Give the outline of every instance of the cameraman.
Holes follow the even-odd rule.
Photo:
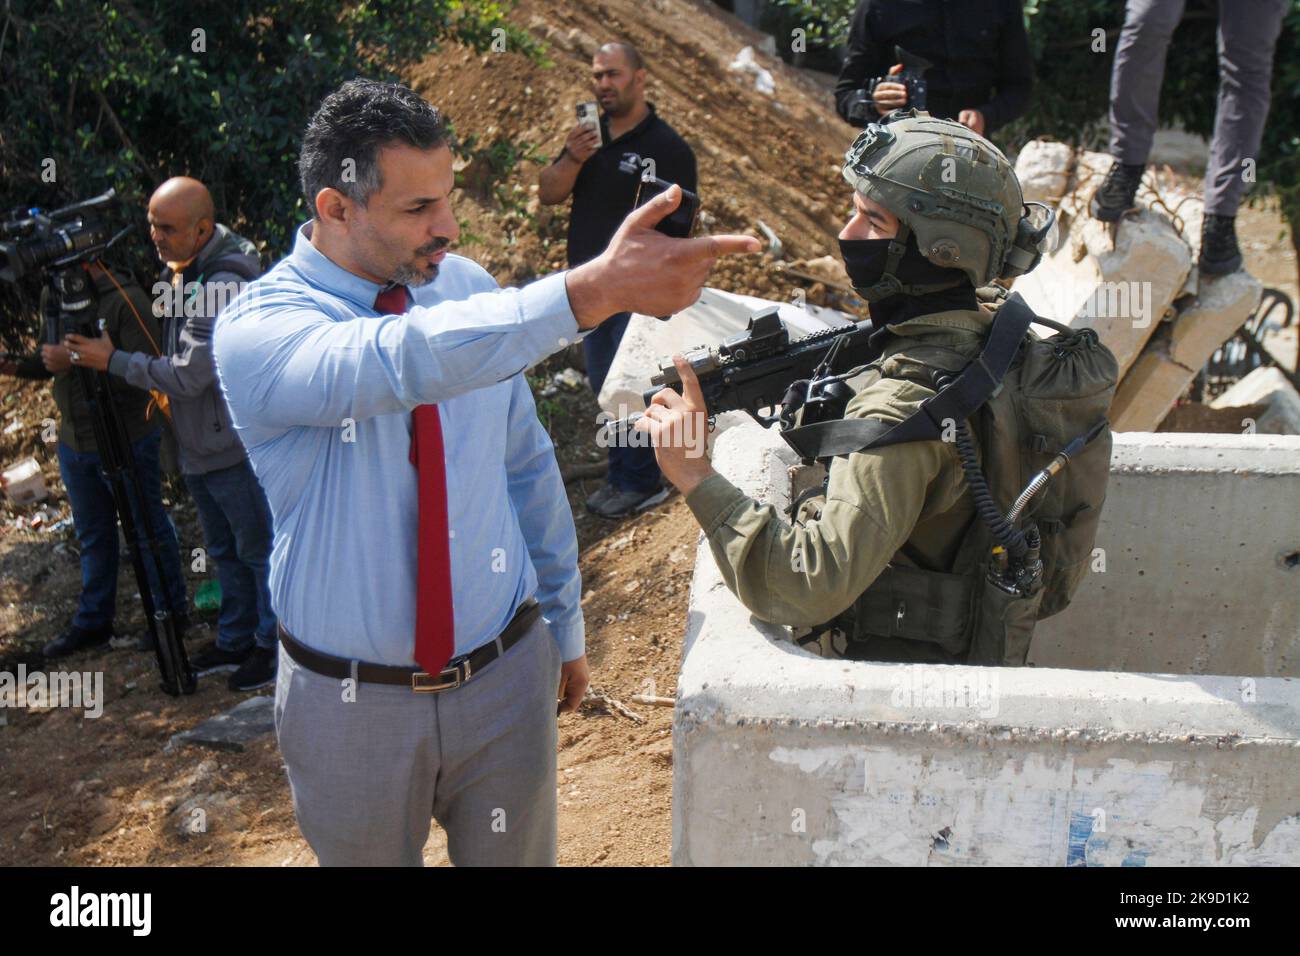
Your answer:
[[[65,345],[42,344],[40,355],[0,364],[0,373],[28,379],[54,378],[53,393],[59,416],[57,452],[61,474],[70,503],[80,551],[82,586],[77,610],[69,627],[41,649],[46,658],[62,657],[82,649],[107,643],[113,636],[119,555],[116,506],[109,481],[103,470],[95,441],[92,412],[79,375],[73,373],[70,351]],[[159,458],[161,438],[158,416],[149,414],[150,393],[119,384],[110,390],[130,440],[144,503],[158,538],[166,590],[179,632],[187,626],[187,599],[180,565],[176,530],[163,507]],[[155,352],[160,336],[146,293],[128,274],[108,270],[99,263],[85,264],[96,295],[96,313],[105,322],[105,332],[111,342],[126,349]],[[169,605],[158,582],[154,561],[145,562],[157,607]],[[47,293],[42,293],[41,308],[49,338],[58,320]],[[140,503],[132,497],[131,506],[142,550],[147,550]]]
[[[197,675],[234,670],[227,684],[232,691],[252,690],[272,683],[275,672],[276,618],[271,606],[268,578],[273,526],[265,494],[257,481],[219,389],[211,351],[212,328],[219,310],[261,272],[255,246],[216,221],[212,197],[203,182],[184,176],[168,179],[153,194],[147,208],[152,240],[165,268],[154,290],[166,305],[163,356],[121,347],[108,340],[69,335],[64,342],[79,355],[78,364],[113,373],[138,388],[155,389],[168,395],[183,475],[198,509],[209,555],[216,563],[223,596],[217,639],[199,651],[192,662]]]
[[[966,0],[960,4],[942,0],[860,0],[852,18],[846,58],[834,90],[839,116],[860,129],[893,110],[909,107],[927,110],[932,116],[954,120],[986,137],[1026,111],[1032,86],[1032,63],[1020,0]],[[928,90],[925,104],[909,103],[907,85],[894,79],[903,68],[896,62],[895,45],[934,64],[925,75]]]

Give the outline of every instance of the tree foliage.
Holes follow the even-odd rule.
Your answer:
[[[0,114],[0,208],[56,207],[115,187],[123,199],[122,213],[139,223],[134,266],[152,268],[144,235],[144,206],[151,189],[170,175],[188,174],[203,180],[213,192],[220,218],[260,243],[268,258],[285,253],[294,227],[306,217],[295,164],[301,132],[323,95],[356,75],[391,80],[446,39],[462,42],[481,50],[505,48],[540,57],[537,42],[504,19],[509,4],[483,0],[397,0],[393,2],[340,4],[334,0],[214,0],[11,0],[0,11],[0,83],[5,91]]]
[[[760,26],[776,38],[777,52],[785,59],[798,65],[822,69],[834,69],[847,41],[856,0],[774,0],[765,7]],[[803,51],[794,48],[795,29],[802,29]]]

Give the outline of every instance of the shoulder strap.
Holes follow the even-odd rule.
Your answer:
[[[918,410],[901,423],[893,424],[870,418],[844,419],[817,423],[782,432],[782,436],[801,457],[810,459],[837,456],[898,443],[939,438],[945,421],[964,421],[993,395],[1009,368],[1029,327],[1035,320],[1034,313],[1017,293],[1012,293],[998,309],[982,351],[956,377],[923,403]]]

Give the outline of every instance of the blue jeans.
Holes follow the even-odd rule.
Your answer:
[[[637,447],[620,447],[611,445],[609,449],[608,482],[617,490],[644,493],[658,490],[661,485],[661,474],[652,448],[649,444]],[[630,313],[620,313],[606,320],[583,340],[587,366],[587,375],[597,396],[602,387],[630,318]]]
[[[74,525],[81,553],[82,588],[73,626],[96,631],[111,625],[114,620],[119,558],[118,520],[113,495],[98,452],[78,452],[61,442],[56,446],[60,470],[72,509]],[[177,532],[162,503],[159,455],[162,434],[156,430],[132,444],[141,493],[159,545],[159,557],[172,612],[183,614],[187,611],[187,597],[180,563]],[[151,591],[157,610],[169,606],[158,581],[156,566],[149,553],[139,502],[128,486],[128,496]]]
[[[241,463],[211,472],[183,476],[197,506],[204,533],[208,556],[216,562],[222,597],[216,644],[222,649],[238,653],[256,645],[268,649],[276,645],[277,621],[271,605],[269,585],[269,561],[273,543],[272,520],[267,500],[249,462],[246,458]]]

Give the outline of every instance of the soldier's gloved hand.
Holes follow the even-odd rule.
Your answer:
[[[684,495],[688,495],[705,478],[714,473],[707,451],[708,421],[707,407],[696,375],[688,360],[682,354],[675,354],[672,359],[682,381],[683,393],[679,394],[671,388],[665,388],[655,394],[643,417],[636,421],[635,429],[649,433],[661,471]]]

